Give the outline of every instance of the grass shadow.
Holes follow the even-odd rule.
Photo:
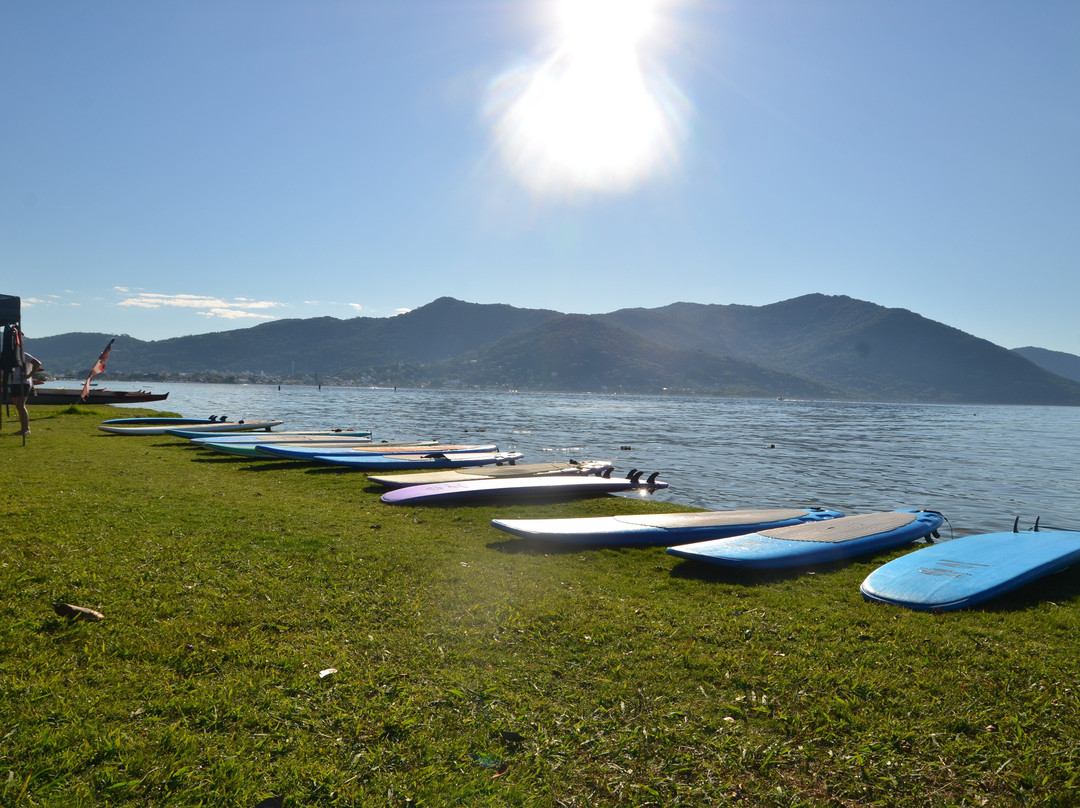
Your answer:
[[[742,567],[733,567],[681,558],[670,573],[671,577],[686,580],[694,580],[706,583],[752,586],[768,584],[792,579],[811,574],[823,574],[843,569],[850,566],[852,562],[843,560],[826,564],[787,567],[774,569],[757,569]]]

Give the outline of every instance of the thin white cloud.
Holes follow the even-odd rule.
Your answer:
[[[364,308],[362,304],[356,303],[347,303],[348,306],[356,311],[362,311]]]
[[[403,314],[408,313],[413,309],[409,308],[397,308],[395,311],[396,315],[400,315]]]
[[[234,309],[222,308],[214,308],[207,311],[202,311],[196,312],[198,315],[206,317],[218,317],[224,319],[233,320],[250,318],[261,319],[274,319],[269,315],[257,314],[252,312]]]
[[[251,318],[266,319],[274,319],[273,315],[255,313],[286,306],[283,303],[245,298],[226,299],[202,295],[184,294],[171,295],[158,293],[142,292],[123,299],[117,305],[126,307],[150,309],[171,308],[198,309],[195,313],[208,318],[237,319]],[[117,286],[118,292],[123,290]]]

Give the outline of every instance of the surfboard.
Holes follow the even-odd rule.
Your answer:
[[[389,442],[372,443],[368,438],[339,438],[330,443],[326,441],[294,441],[279,443],[273,439],[274,433],[270,433],[266,439],[243,442],[232,440],[218,441],[211,438],[197,439],[191,441],[195,446],[227,454],[251,458],[271,460],[281,458],[271,454],[259,451],[259,446],[271,443],[287,446],[297,445],[308,446],[316,444],[336,449],[345,446],[357,448],[367,448],[378,454],[395,452],[399,446],[404,450],[415,449],[426,447],[426,451],[431,451],[438,445],[437,441],[422,443],[411,442],[400,444]]]
[[[609,461],[580,461],[570,460],[528,464],[523,464],[421,473],[402,473],[386,475],[368,475],[368,481],[391,488],[397,488],[409,486],[494,478],[558,475],[576,475],[599,474],[613,467]]]
[[[367,438],[370,442],[371,430],[342,430],[338,429],[322,431],[271,431],[260,434],[240,431],[211,433],[196,427],[188,428],[171,428],[167,430],[170,435],[195,441],[208,439],[208,434],[213,435],[212,439],[218,441],[253,442],[264,442],[279,439],[298,442],[322,440]]]
[[[369,454],[316,456],[314,459],[318,462],[326,463],[361,471],[374,470],[443,469],[472,466],[482,466],[515,462],[524,456],[520,452],[499,453],[475,452],[471,451],[444,453],[428,451],[428,454]]]
[[[925,611],[952,611],[976,605],[1067,567],[1080,560],[1080,531],[1028,531],[1018,533],[1006,532],[971,535],[919,549],[885,564],[866,577],[860,588],[865,599]]]
[[[904,510],[842,517],[830,520],[760,531],[751,534],[669,547],[667,553],[684,559],[741,568],[771,569],[827,563],[892,548],[933,534],[944,520],[937,512],[921,510]]]
[[[296,460],[313,459],[335,455],[351,456],[356,455],[372,455],[385,454],[391,451],[396,455],[411,454],[427,454],[433,451],[433,446],[416,444],[407,446],[395,446],[391,447],[374,444],[336,445],[332,443],[316,443],[305,445],[278,444],[274,443],[266,444],[260,443],[257,447],[259,452]],[[459,444],[453,445],[437,444],[438,453],[498,453],[498,446],[494,444]]]
[[[235,431],[268,430],[285,422],[279,420],[265,420],[267,421],[209,422],[199,426],[200,431],[207,434],[220,431]],[[103,431],[113,434],[124,435],[165,435],[172,426],[160,425],[120,425],[101,423],[98,428]]]
[[[391,504],[414,504],[501,498],[508,499],[579,497],[636,490],[648,491],[668,487],[668,483],[653,476],[643,480],[639,473],[632,477],[614,478],[579,475],[566,475],[500,478],[410,486],[393,490],[382,495],[381,501]]]
[[[104,424],[115,425],[140,426],[167,425],[173,427],[189,425],[215,423],[217,419],[205,418],[194,418],[162,416],[158,417],[131,417],[108,419],[102,422]]]
[[[817,508],[775,508],[767,509],[624,515],[604,517],[529,519],[494,519],[491,523],[494,527],[526,539],[574,544],[612,546],[658,546],[743,535],[773,528],[838,518],[844,515],[839,511]]]

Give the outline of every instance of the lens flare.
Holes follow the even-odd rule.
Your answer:
[[[677,94],[646,51],[657,17],[654,0],[563,0],[560,9],[561,26],[557,46],[542,61],[504,73],[489,89],[489,107],[494,119],[494,132],[498,151],[515,178],[534,192],[545,194],[580,191],[615,192],[627,190],[676,165],[682,127]]]

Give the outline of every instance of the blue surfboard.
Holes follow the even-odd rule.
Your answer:
[[[1069,566],[1080,560],[1080,532],[1064,531],[1030,531],[1021,533],[1007,532],[971,535],[927,547],[890,561],[867,576],[860,588],[863,595],[869,600],[925,611],[952,611],[978,604]]]
[[[371,453],[351,455],[336,454],[311,458],[317,462],[345,467],[359,471],[398,471],[414,469],[426,470],[474,467],[514,463],[523,458],[523,454],[519,452],[494,453],[469,451],[443,454],[437,451],[429,451],[429,454],[377,454]],[[410,489],[399,490],[412,490],[423,486],[417,486]]]
[[[686,559],[739,568],[776,569],[832,562],[895,547],[933,534],[944,520],[940,513],[922,510],[906,510],[839,517],[835,519],[767,530],[747,535],[669,547],[667,553]]]
[[[350,456],[367,456],[392,453],[396,455],[414,454],[419,455],[437,452],[444,454],[473,453],[496,453],[500,450],[496,444],[460,444],[454,445],[440,444],[436,445],[390,446],[369,443],[343,444],[338,443],[317,444],[257,444],[257,452],[295,460],[314,460],[333,455]]]

